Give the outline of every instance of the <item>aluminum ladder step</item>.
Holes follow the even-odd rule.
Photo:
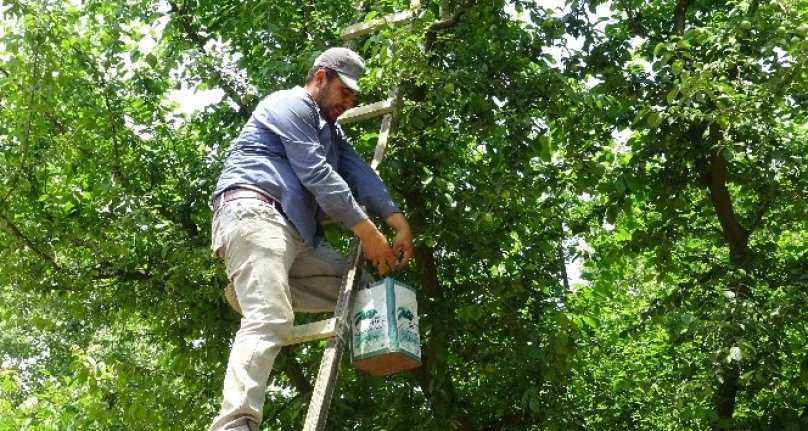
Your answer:
[[[285,344],[290,345],[329,338],[337,335],[337,325],[336,318],[332,318],[296,326],[293,327],[289,335]]]
[[[378,18],[373,19],[365,23],[358,23],[345,28],[341,36],[342,40],[346,41],[353,40],[373,32],[383,27],[390,26],[397,26],[404,25],[412,21],[416,15],[415,11],[410,9],[400,12],[391,14]]]
[[[396,97],[389,99],[369,104],[356,107],[348,110],[341,115],[336,121],[340,124],[347,124],[363,120],[365,119],[377,117],[392,112],[395,108]]]

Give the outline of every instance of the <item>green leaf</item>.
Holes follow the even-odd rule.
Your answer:
[[[539,399],[537,398],[531,398],[528,405],[531,410],[535,413],[540,413],[541,411],[541,403]]]
[[[648,115],[647,119],[647,123],[649,127],[653,129],[654,128],[658,127],[661,123],[662,119],[660,114],[657,112],[652,112]]]
[[[159,61],[155,55],[150,53],[146,56],[145,60],[147,64],[151,67],[155,69],[156,69],[159,62]]]
[[[676,99],[679,93],[679,89],[678,86],[674,86],[667,94],[666,96],[666,100],[668,104],[672,104]]]
[[[671,67],[671,73],[675,76],[677,76],[681,74],[683,67],[683,63],[681,60],[678,60],[674,61]]]

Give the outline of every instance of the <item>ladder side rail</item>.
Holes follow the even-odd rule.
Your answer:
[[[392,112],[384,115],[382,121],[378,140],[374,152],[374,156],[370,165],[372,169],[378,173],[378,168],[384,156],[387,146],[390,132],[392,127],[393,117]]]
[[[349,333],[348,319],[357,281],[361,256],[361,243],[358,239],[354,238],[349,261],[349,267],[343,278],[341,289],[338,298],[334,318],[336,325],[336,336],[329,339],[321,362],[304,425],[303,431],[320,431],[324,429],[338,374],[341,358],[346,344],[345,340]]]

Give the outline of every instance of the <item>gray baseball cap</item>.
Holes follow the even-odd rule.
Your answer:
[[[355,52],[347,48],[339,47],[335,47],[326,50],[318,56],[314,63],[314,67],[322,67],[330,69],[336,72],[344,84],[353,91],[358,92],[359,90],[358,79],[365,74],[364,60]]]

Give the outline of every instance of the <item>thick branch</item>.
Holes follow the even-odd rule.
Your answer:
[[[2,220],[7,229],[10,234],[22,242],[28,247],[37,255],[43,259],[46,260],[58,268],[58,265],[52,257],[42,249],[22,232],[4,213],[0,212],[0,220]]]
[[[734,413],[738,389],[738,383],[740,372],[739,368],[737,364],[730,364],[723,369],[722,376],[724,381],[719,387],[716,393],[715,405],[718,416],[722,419],[731,419]]]
[[[434,407],[440,405],[453,407],[451,418],[454,430],[459,431],[472,430],[471,424],[459,406],[450,372],[446,370],[445,379],[438,387],[433,380],[439,357],[447,350],[447,341],[452,330],[446,325],[435,325],[428,341],[424,342],[422,353],[422,365],[411,372],[430,405]],[[414,248],[414,259],[418,264],[420,271],[420,286],[426,297],[430,299],[430,303],[441,303],[444,295],[438,274],[438,269],[433,248],[425,245],[419,245]],[[410,216],[410,221],[414,231],[422,230],[429,222],[425,214],[415,209]],[[419,189],[415,188],[409,188],[401,192],[407,202],[421,202],[425,201]],[[422,308],[429,314],[429,302]]]
[[[427,297],[431,299],[440,299],[442,296],[442,291],[438,277],[437,268],[434,258],[434,248],[422,245],[415,247],[414,251],[415,259],[419,264],[422,269],[421,278],[421,286]]]
[[[714,146],[709,155],[710,171],[709,189],[712,203],[722,229],[723,234],[727,241],[730,249],[732,263],[741,266],[745,265],[748,255],[748,244],[749,232],[741,226],[735,213],[727,185],[728,179],[728,172],[726,164],[720,149],[716,144],[720,141],[722,132],[717,124],[712,124],[710,128],[711,140]]]
[[[430,52],[435,41],[438,32],[448,29],[457,25],[462,17],[476,2],[476,0],[469,0],[457,7],[453,13],[449,18],[433,22],[430,26],[426,28],[425,33],[424,52]]]
[[[300,395],[307,397],[312,393],[313,387],[303,372],[302,368],[297,360],[290,352],[290,347],[284,347],[278,355],[278,364],[289,379],[290,382]]]
[[[564,250],[563,245],[563,234],[558,243],[557,248],[557,258],[559,267],[562,277],[562,281],[564,288],[564,292],[570,292],[570,287],[569,276],[566,267],[566,262]]]
[[[680,36],[684,33],[685,22],[687,10],[692,2],[692,0],[679,0],[676,5],[674,9],[674,16],[673,18],[674,22],[673,33]]]
[[[434,301],[439,301],[442,297],[442,290],[439,279],[437,265],[435,261],[433,248],[422,244],[414,247],[414,259],[420,270],[420,286],[426,297]],[[428,400],[432,396],[430,385],[436,358],[439,352],[445,349],[445,333],[440,335],[434,333],[430,340],[426,343],[422,352],[422,366],[414,369],[412,373]],[[428,225],[428,221],[423,213],[416,208],[410,215],[410,221],[415,231],[422,229]],[[418,189],[408,188],[402,191],[406,202],[424,202],[423,197]]]
[[[444,30],[456,26],[467,10],[476,3],[476,0],[469,0],[457,7],[449,18],[433,22],[426,30],[426,32],[435,32]]]
[[[430,382],[439,352],[445,349],[445,332],[441,334],[433,333],[431,338],[422,351],[422,365],[411,371],[427,399],[432,398],[432,392],[430,389]],[[421,288],[425,294],[425,296],[431,300],[439,300],[442,295],[432,248],[423,245],[415,246],[414,253],[414,259],[418,264],[421,269]],[[419,226],[414,219],[413,226]]]
[[[688,135],[692,142],[700,146],[706,146],[705,169],[704,181],[710,192],[710,199],[720,224],[722,233],[730,248],[730,260],[732,264],[742,268],[749,264],[749,255],[748,244],[749,232],[742,227],[734,211],[732,200],[728,188],[729,175],[727,165],[722,153],[721,144],[723,137],[723,131],[718,124],[710,124],[703,123],[690,127]],[[733,416],[738,391],[739,369],[737,364],[729,364],[720,371],[721,382],[714,395],[714,408],[718,416],[723,419],[729,419]],[[740,281],[736,287],[736,294],[739,299],[748,298],[751,293],[748,284]],[[709,139],[705,141],[702,137],[705,131],[709,131]]]

